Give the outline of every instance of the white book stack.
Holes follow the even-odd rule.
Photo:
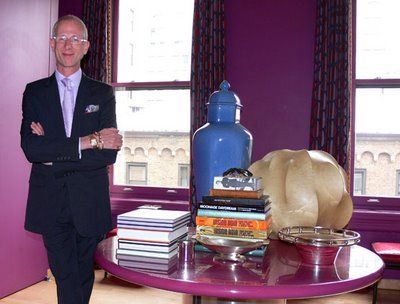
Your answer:
[[[178,242],[187,235],[188,227],[187,227],[190,220],[190,211],[181,211],[158,209],[152,209],[140,208],[117,216],[118,238],[118,247],[116,252],[119,263],[123,265],[128,263],[120,261],[131,261],[136,257],[140,257],[153,258],[151,265],[156,261],[161,264],[168,264],[170,259],[174,258],[178,252]],[[142,262],[142,268],[147,263]]]
[[[133,270],[151,272],[163,274],[169,274],[176,270],[178,258],[175,256],[172,258],[168,259],[149,257],[129,255],[117,254],[116,258],[120,266],[133,269]]]

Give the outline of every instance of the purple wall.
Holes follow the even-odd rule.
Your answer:
[[[0,221],[1,240],[0,245],[0,267],[2,275],[0,277],[0,298],[41,280],[45,277],[47,270],[47,259],[40,236],[25,231],[23,227],[27,194],[30,165],[26,160],[20,147],[19,131],[21,120],[21,106],[22,94],[26,83],[48,75],[49,67],[49,50],[50,25],[57,12],[58,6],[58,0],[2,0],[0,6],[0,39],[3,53],[0,57],[0,80],[0,111],[2,115],[0,122],[0,153],[1,157],[0,186],[0,200],[1,204]]]
[[[75,15],[76,16],[80,18],[82,18],[83,11],[83,7],[82,0],[60,0],[59,3],[59,11],[58,9],[59,16],[63,16],[69,14]]]
[[[279,149],[301,149],[308,148],[308,142],[313,72],[313,53],[316,11],[316,1],[270,0],[234,0],[225,2],[226,20],[226,77],[232,88],[239,96],[243,105],[241,123],[253,134],[254,142],[252,161],[258,160],[271,151]]]

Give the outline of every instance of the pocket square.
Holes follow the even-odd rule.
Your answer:
[[[85,114],[87,114],[99,111],[99,105],[89,105],[87,106],[86,106],[85,110]]]

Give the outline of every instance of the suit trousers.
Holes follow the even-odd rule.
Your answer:
[[[58,304],[88,304],[92,291],[94,280],[94,254],[96,247],[102,236],[86,237],[80,235],[74,226],[70,208],[68,202],[68,193],[65,185],[64,189],[66,198],[59,214],[55,227],[49,232],[43,235],[44,244],[47,251],[49,265],[56,282],[57,290]]]

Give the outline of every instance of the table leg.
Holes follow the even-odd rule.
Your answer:
[[[207,297],[196,296],[192,296],[192,300],[191,303],[194,304],[251,304],[249,303],[258,304],[285,304],[287,303],[285,299],[281,299],[259,300],[252,300],[230,299],[226,299]],[[190,303],[187,300],[183,302],[186,303]]]
[[[375,284],[374,282],[373,289],[373,298],[372,303],[375,304],[377,303],[378,286],[378,282],[376,282]]]

